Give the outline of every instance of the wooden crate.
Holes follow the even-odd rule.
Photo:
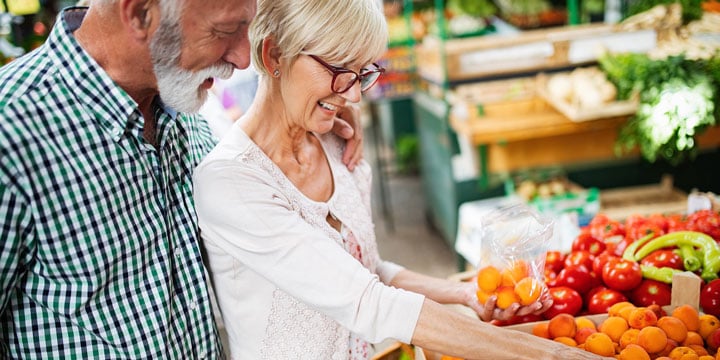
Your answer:
[[[634,159],[640,156],[637,150],[618,157],[614,150],[619,130],[627,121],[629,115],[616,116],[589,121],[573,122],[541,98],[535,97],[529,99],[483,104],[482,111],[472,104],[462,104],[454,106],[449,117],[450,125],[461,136],[465,136],[473,146],[485,145],[486,149],[486,169],[491,173],[501,173],[530,168],[555,166],[582,165],[620,159]],[[712,149],[720,146],[720,126],[714,126],[707,129],[700,135],[696,139],[700,149]]]
[[[551,96],[547,86],[550,76],[555,76],[542,73],[537,75],[537,93],[540,97],[570,120],[576,122],[594,120],[613,117],[630,115],[635,113],[639,105],[639,99],[627,100],[619,100],[606,103],[601,106],[589,108],[582,108],[574,105],[566,101]]]
[[[628,216],[636,214],[645,216],[658,213],[665,214],[683,214],[687,213],[688,205],[688,195],[684,192],[673,187],[673,180],[671,176],[667,175],[662,178],[660,183],[656,184],[600,190],[600,212],[613,219],[620,220],[625,220]]]
[[[655,47],[657,35],[654,30],[621,30],[612,24],[585,24],[569,27],[558,27],[526,31],[517,34],[485,36],[444,40],[428,36],[416,48],[417,73],[423,78],[437,83],[452,82],[504,75],[532,72],[591,63],[595,62],[603,49],[613,52],[647,52]]]

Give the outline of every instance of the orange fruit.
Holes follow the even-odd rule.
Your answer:
[[[720,320],[716,316],[709,314],[704,314],[699,316],[699,328],[698,332],[703,339],[707,339],[708,335],[716,329],[720,328]]]
[[[658,320],[657,316],[655,312],[645,307],[639,307],[629,312],[627,320],[629,326],[633,328],[640,329],[649,326],[655,326]]]
[[[692,331],[688,331],[687,337],[686,338],[681,344],[684,346],[694,345],[698,345],[702,346],[704,345],[704,341],[702,337],[696,332]]]
[[[535,278],[531,277],[525,277],[518,281],[514,288],[515,293],[517,294],[520,300],[520,304],[526,306],[531,304],[537,301],[541,294],[543,290],[543,286],[540,281]]]
[[[671,315],[678,318],[684,322],[686,326],[688,331],[698,332],[700,326],[699,313],[697,309],[687,304],[679,306],[672,311]]]
[[[563,336],[562,337],[558,337],[554,339],[553,340],[564,344],[569,346],[576,347],[577,345],[576,341],[572,338]]]
[[[487,293],[480,289],[478,289],[476,293],[478,300],[479,303],[484,305],[485,303],[486,305],[487,301],[491,295],[494,295],[491,293]]]
[[[548,322],[539,322],[533,326],[532,329],[532,334],[536,336],[548,339],[550,339],[550,337],[548,329]]]
[[[585,346],[585,350],[593,353],[599,355],[609,357],[615,355],[615,346],[612,340],[607,334],[600,332],[589,335],[584,344]]]
[[[548,332],[551,339],[563,336],[566,337],[574,338],[576,333],[577,329],[575,322],[574,317],[570,315],[565,313],[561,313],[553,317],[548,323]]]
[[[621,335],[619,342],[618,342],[621,349],[625,349],[628,345],[633,344],[637,344],[637,336],[640,330],[638,329],[633,329],[631,328],[627,330]]]
[[[529,267],[527,263],[523,260],[515,260],[506,268],[501,271],[501,286],[513,286],[519,282],[522,278],[528,277],[529,273]]]
[[[626,320],[621,317],[617,316],[612,316],[604,320],[598,327],[599,331],[606,334],[611,338],[613,342],[619,342],[620,339],[623,333],[629,328]]]
[[[501,286],[496,290],[497,297],[496,306],[501,309],[507,309],[511,305],[520,301],[520,299],[515,292],[513,287],[505,286]]]
[[[650,355],[643,348],[638,345],[630,344],[622,350],[620,352],[616,358],[618,360],[651,360]]]
[[[714,357],[710,355],[703,355],[699,357],[698,360],[715,360],[715,357]]]
[[[666,345],[664,349],[658,353],[653,355],[662,356],[668,356],[671,351],[679,345],[677,342],[671,339],[668,339]]]
[[[656,304],[652,304],[647,307],[647,308],[653,311],[656,315],[658,319],[663,316],[669,315],[666,312],[660,305]]]
[[[597,328],[594,322],[588,318],[583,316],[580,316],[575,318],[576,326],[578,330],[582,328],[591,328],[595,330],[597,330]]]
[[[594,328],[584,327],[577,329],[577,330],[574,338],[577,344],[584,344],[588,336],[598,331]]]
[[[672,316],[664,316],[657,320],[657,326],[663,330],[666,334],[668,338],[673,340],[679,343],[683,342],[687,336],[688,332],[684,322],[677,318]]]
[[[477,279],[478,288],[486,293],[491,293],[495,291],[500,285],[502,279],[500,271],[494,266],[489,265],[479,269]]]
[[[706,348],[700,345],[698,345],[692,344],[687,346],[693,349],[698,356],[705,355],[709,355],[709,354]]]
[[[667,336],[663,330],[655,326],[649,326],[639,330],[637,340],[637,344],[644,348],[650,354],[659,352],[665,349],[668,340]]]
[[[694,354],[697,358],[697,355],[694,350],[688,347],[684,346],[679,346],[675,348],[668,354],[669,355],[667,356],[674,360],[680,360],[684,355],[689,354]]]
[[[627,306],[622,308],[619,310],[619,316],[625,319],[625,320],[629,320],[630,316],[630,313],[637,309],[635,306],[631,307]]]
[[[626,301],[622,301],[624,302],[619,302],[614,304],[609,307],[608,312],[608,316],[620,316],[620,310],[626,307],[630,307],[633,308],[636,306],[630,302]]]

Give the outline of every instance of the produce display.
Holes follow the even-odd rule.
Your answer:
[[[530,316],[494,323],[503,326],[546,319],[533,325],[533,334],[587,350],[600,355],[624,359],[715,359],[720,340],[720,236],[720,213],[713,210],[701,210],[688,215],[670,215],[632,216],[622,221],[613,220],[602,214],[595,216],[573,241],[570,252],[547,251],[544,264],[544,283],[536,284],[554,300],[553,306],[541,316]],[[671,304],[671,283],[674,272],[691,271],[701,277],[700,310],[686,304],[676,308],[668,315],[663,306]],[[607,314],[607,318],[596,324],[586,315]],[[479,294],[487,285],[487,280],[480,280],[484,269],[478,273]]]
[[[577,68],[568,73],[562,73],[550,76],[547,85],[547,89],[551,97],[559,101],[568,103],[572,106],[587,108],[596,108],[616,100],[617,90],[614,85],[610,82],[602,71],[596,67],[589,67],[587,68]]]
[[[720,214],[711,210],[702,210],[686,216],[674,215],[631,216],[623,222],[610,219],[601,214],[592,219],[573,242],[571,252],[566,254],[556,251],[547,252],[545,266],[545,280],[550,289],[557,287],[569,288],[577,294],[564,295],[582,303],[578,312],[565,312],[572,315],[604,313],[615,303],[628,300],[638,306],[648,306],[654,304],[662,306],[670,303],[671,280],[674,272],[683,271],[692,271],[700,275],[705,282],[709,283],[718,278],[720,270]],[[707,313],[714,313],[709,308]]]
[[[608,310],[608,317],[597,324],[587,317],[574,317],[568,314],[561,314],[546,322],[538,323],[531,328],[534,335],[560,342],[570,346],[576,346],[602,356],[613,357],[619,360],[682,359],[715,360],[720,341],[720,321],[716,316],[702,313],[690,305],[681,305],[668,314],[659,306],[640,307],[624,300],[613,305]]]

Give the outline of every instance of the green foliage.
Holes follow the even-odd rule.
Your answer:
[[[457,13],[465,14],[477,17],[485,18],[494,15],[497,11],[495,6],[490,0],[447,0],[447,8],[452,10]]]
[[[399,173],[408,174],[413,174],[419,171],[419,141],[417,135],[403,135],[396,140],[395,150],[396,160]]]
[[[703,11],[701,4],[702,0],[633,0],[635,1],[630,1],[626,17],[628,17],[648,10],[657,5],[664,4],[670,4],[679,2],[682,6],[683,12],[682,16],[683,18],[683,23],[686,24],[694,20],[698,20],[702,17]]]
[[[637,147],[646,160],[654,162],[658,159],[664,159],[674,166],[697,155],[696,136],[717,123],[718,113],[718,101],[716,97],[720,88],[720,63],[716,57],[710,60],[689,60],[682,56],[673,56],[663,60],[652,60],[642,54],[604,55],[599,61],[609,80],[617,86],[619,99],[626,99],[635,94],[640,94],[640,102],[638,110],[621,129],[616,144],[616,150],[619,154]]]

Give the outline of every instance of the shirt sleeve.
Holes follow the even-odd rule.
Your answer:
[[[271,185],[264,174],[232,161],[214,161],[202,165],[195,171],[195,197],[200,227],[204,238],[213,243],[284,291],[313,308],[331,317],[347,328],[371,342],[378,342],[388,338],[410,342],[420,311],[424,296],[385,285],[328,236],[310,225],[301,217],[287,198]]]
[[[20,197],[16,195],[8,185],[0,181],[0,215],[2,223],[0,225],[0,266],[0,314],[5,313],[10,298],[14,293],[14,289],[18,280],[22,274],[24,256],[29,256],[30,252],[26,244],[26,240],[31,237],[30,230],[31,218],[29,208],[26,203],[22,201]]]

